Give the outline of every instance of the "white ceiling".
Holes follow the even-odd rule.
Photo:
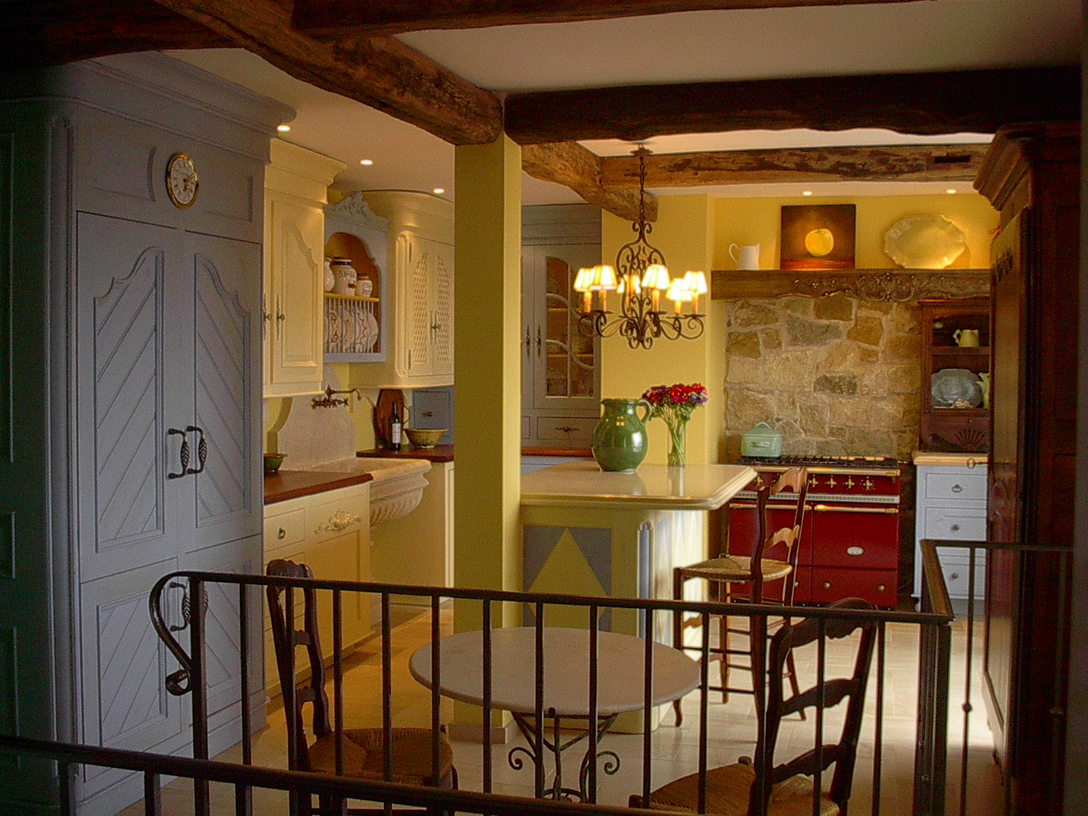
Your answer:
[[[920,0],[911,2],[738,11],[695,12],[590,22],[409,33],[400,39],[475,84],[499,92],[546,90],[634,84],[1075,64],[1079,56],[1080,0]],[[170,52],[175,57],[291,106],[298,113],[284,139],[344,161],[349,167],[334,184],[341,189],[445,189],[444,197],[453,199],[453,147],[423,131],[363,105],[299,82],[255,56],[237,49]],[[956,137],[911,137],[875,130],[823,133],[813,130],[662,136],[647,141],[656,153],[758,148],[989,141],[989,134],[961,134]],[[816,195],[856,196],[944,192],[950,186],[969,192],[970,184],[854,183],[804,186]],[[529,204],[579,202],[568,188],[524,177],[523,202]],[[712,195],[777,196],[800,194],[799,185],[738,185],[699,189]],[[584,141],[597,155],[620,155],[632,148],[622,141]],[[655,194],[689,193],[693,190],[654,189]],[[360,166],[360,159],[372,159],[373,166]]]

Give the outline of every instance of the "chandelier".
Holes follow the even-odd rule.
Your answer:
[[[662,252],[650,244],[647,238],[653,227],[646,219],[644,199],[646,147],[640,146],[634,152],[639,164],[639,213],[631,228],[637,233],[636,239],[620,248],[614,266],[603,265],[579,269],[573,289],[583,295],[579,323],[580,332],[587,336],[609,337],[618,334],[626,338],[630,348],[651,349],[655,339],[695,339],[703,335],[705,315],[699,312],[699,298],[708,292],[705,272],[689,271],[682,277],[671,277]],[[609,310],[609,292],[619,301],[619,311],[615,313]],[[661,309],[662,296],[673,302],[672,312]],[[684,304],[690,304],[689,312],[684,313]]]

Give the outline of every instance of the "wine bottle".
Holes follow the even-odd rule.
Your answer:
[[[394,402],[392,409],[392,413],[390,421],[390,441],[392,450],[397,451],[401,450],[402,430],[402,422],[399,415],[399,406]]]

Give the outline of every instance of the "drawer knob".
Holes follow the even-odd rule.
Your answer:
[[[951,492],[956,493],[961,493],[963,490],[962,486],[957,483],[951,487]]]
[[[958,532],[960,529],[960,525],[958,524],[952,524],[950,528],[952,532]]]
[[[831,588],[831,586],[830,582],[824,582],[823,585],[823,589],[827,590]]]
[[[284,527],[280,527],[277,534],[277,538],[281,540],[286,537],[286,531]]]
[[[847,548],[846,554],[853,557],[861,557],[864,553],[864,548],[859,546],[852,546]]]
[[[879,584],[877,588],[878,592],[885,592],[886,588],[887,587],[883,584]]]

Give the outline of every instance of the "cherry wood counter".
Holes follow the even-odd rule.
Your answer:
[[[409,444],[404,444],[399,451],[381,448],[368,450],[358,451],[356,456],[368,458],[407,459],[421,459],[432,462],[454,462],[454,445],[440,445],[429,448],[415,447]]]
[[[301,471],[281,470],[271,474],[266,473],[264,477],[264,501],[265,505],[373,481],[374,475],[368,472],[344,473],[317,471]]]

